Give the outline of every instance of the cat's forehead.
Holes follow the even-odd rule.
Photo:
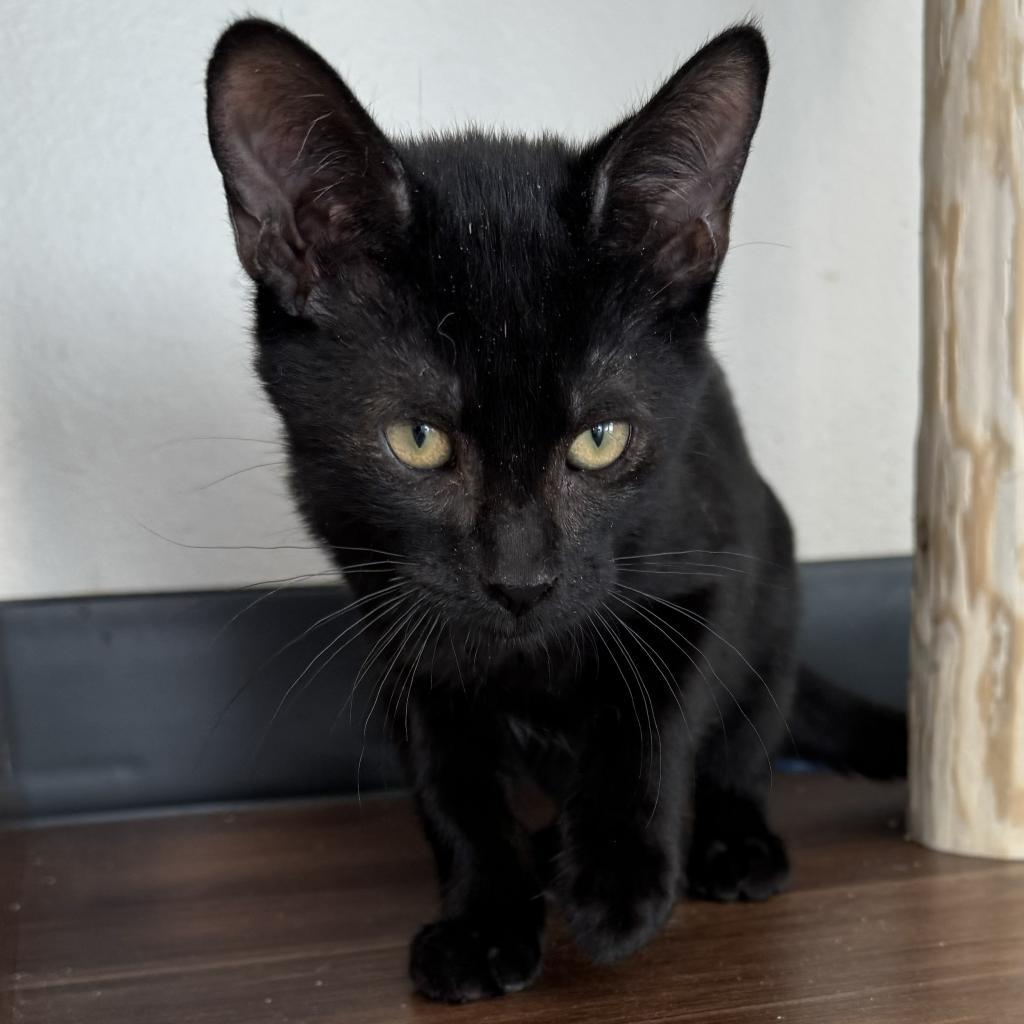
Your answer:
[[[490,133],[468,132],[460,135],[429,137],[408,143],[402,150],[402,158],[414,190],[421,187],[431,190],[439,201],[439,213],[461,220],[474,214],[479,218],[497,217],[507,225],[527,225],[545,219],[551,208],[551,196],[567,186],[578,151],[566,141],[553,137],[531,138]]]
[[[413,367],[423,360],[452,376],[451,392],[459,394],[459,420],[507,444],[510,431],[526,446],[563,434],[580,416],[610,395],[627,394],[637,381],[639,336],[631,313],[595,290],[587,257],[574,222],[574,150],[560,140],[532,140],[486,135],[419,141],[402,154],[416,198],[417,299],[428,344],[412,361]]]
[[[456,139],[428,140],[412,147],[405,157],[416,198],[419,239],[425,272],[436,297],[468,308],[485,321],[499,314],[531,318],[557,305],[558,294],[572,270],[574,252],[564,209],[570,174],[571,153],[562,142],[470,134]]]
[[[419,298],[436,327],[434,339],[456,345],[463,369],[472,368],[481,386],[486,378],[507,379],[511,372],[534,388],[571,361],[582,326],[575,305],[580,300],[578,256],[566,210],[566,198],[570,193],[574,152],[562,141],[471,134],[455,138],[429,139],[410,146],[402,155],[416,199]]]

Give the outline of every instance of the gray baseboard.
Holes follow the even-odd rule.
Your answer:
[[[269,595],[252,591],[83,598],[0,603],[0,784],[6,788],[7,811],[24,817],[189,803],[375,790],[401,784],[395,759],[377,729],[362,730],[365,705],[357,699],[352,714],[341,709],[364,652],[356,643],[342,652],[326,674],[306,677],[283,712],[269,725],[285,691],[332,636],[318,631],[282,651],[302,630],[348,601],[342,590],[304,587]],[[802,569],[806,604],[801,641],[803,659],[828,677],[854,691],[897,706],[905,701],[911,560],[900,558],[805,564]]]

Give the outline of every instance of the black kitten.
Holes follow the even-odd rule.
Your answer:
[[[794,643],[798,604],[791,529],[782,507],[752,465],[726,383],[705,339],[713,286],[728,245],[731,206],[759,116],[768,72],[766,45],[755,27],[733,27],[703,48],[637,113],[588,146],[475,132],[403,142],[387,139],[335,72],[305,44],[273,24],[243,20],[224,33],[209,64],[208,107],[211,146],[223,176],[240,259],[256,283],[258,370],[287,431],[294,491],[305,519],[343,569],[368,558],[386,561],[394,573],[350,576],[372,633],[384,702],[404,703],[398,737],[440,876],[443,912],[412,941],[411,972],[416,987],[431,998],[460,1001],[522,989],[540,970],[545,889],[558,901],[580,946],[597,961],[613,960],[639,948],[658,931],[682,890],[711,899],[764,899],[781,889],[787,878],[786,850],[763,816],[770,757],[783,745],[788,717],[811,753],[882,775],[899,766],[877,752],[875,763],[850,762],[845,736],[876,720],[895,738],[900,726],[848,701],[843,735],[821,728],[828,716],[820,695],[797,700]],[[507,783],[526,770],[558,799],[557,821],[532,837],[509,811]]]

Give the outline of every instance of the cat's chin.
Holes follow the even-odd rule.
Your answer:
[[[526,653],[542,650],[553,637],[553,630],[530,617],[489,624],[483,629],[493,645],[507,649],[511,652]]]

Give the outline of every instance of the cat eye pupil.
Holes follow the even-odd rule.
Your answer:
[[[623,454],[631,433],[629,424],[622,420],[609,420],[592,425],[578,434],[567,452],[567,460],[570,466],[576,469],[592,470],[602,469],[612,464]]]
[[[440,469],[450,461],[453,452],[451,440],[444,431],[427,423],[408,420],[400,420],[387,426],[384,431],[386,441],[391,451],[399,461],[411,468],[423,470]]]

